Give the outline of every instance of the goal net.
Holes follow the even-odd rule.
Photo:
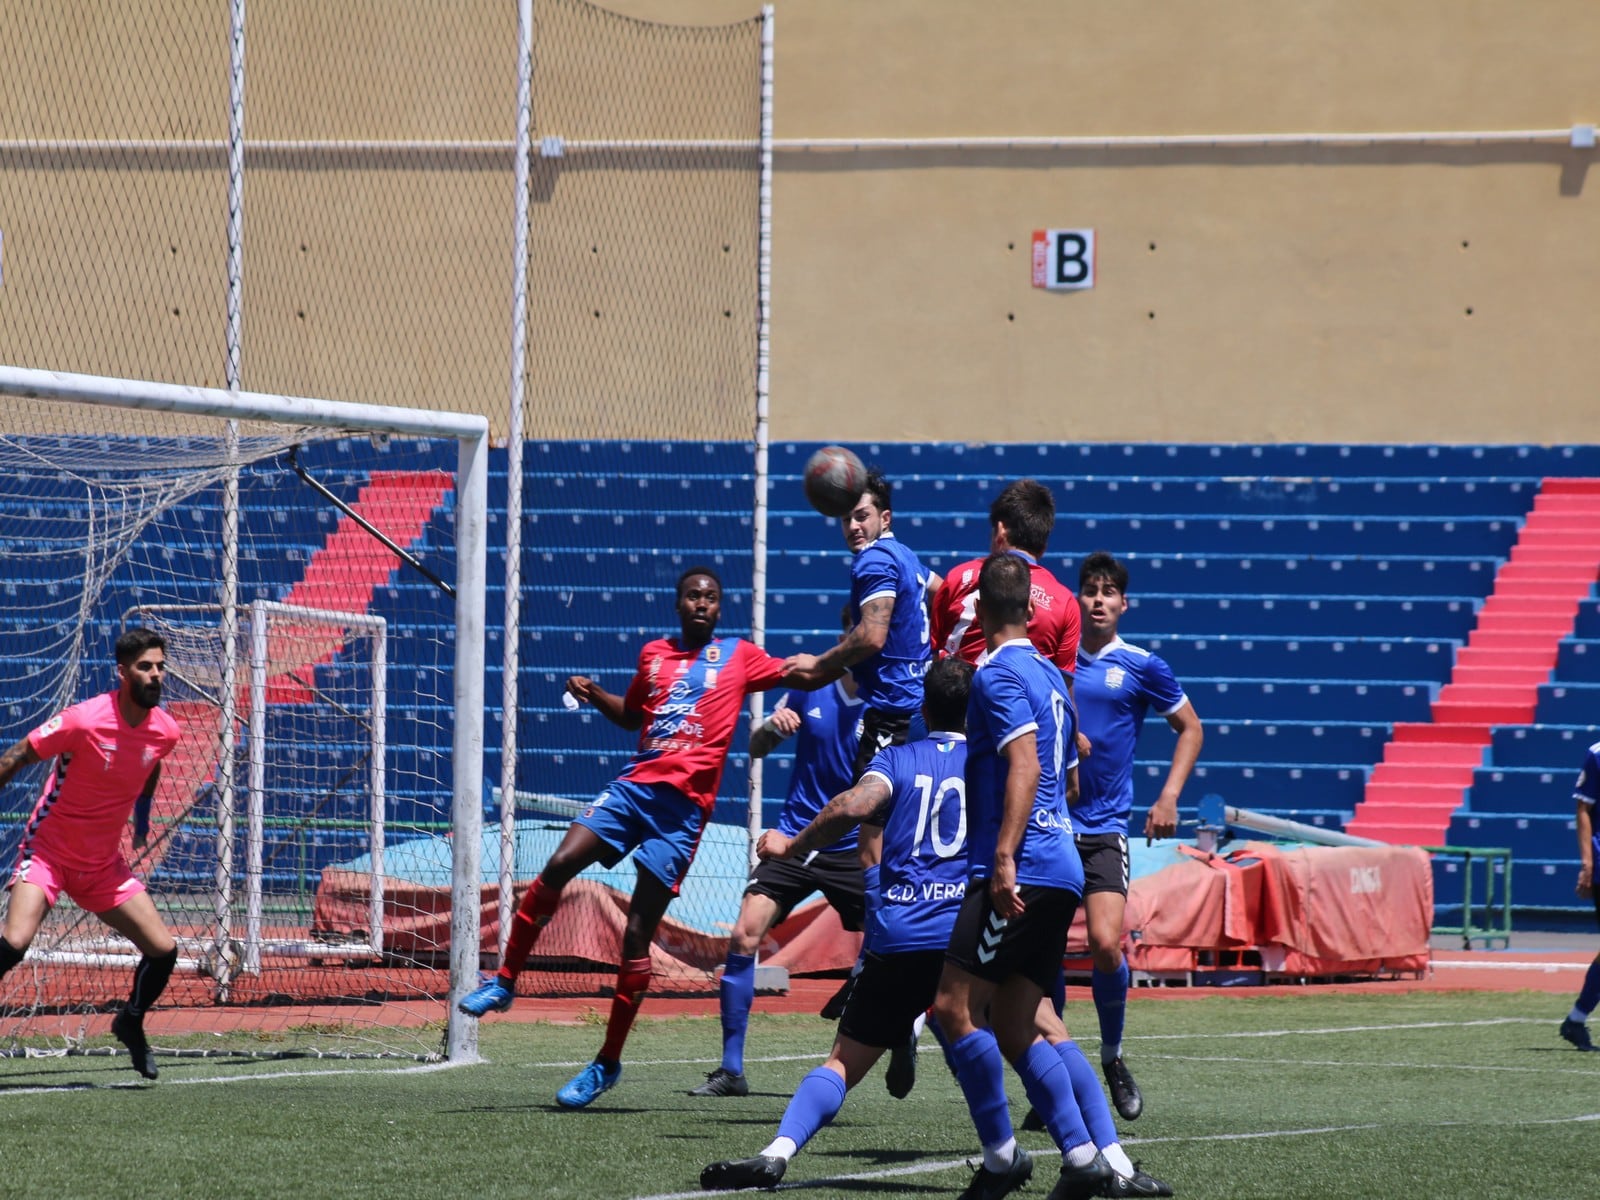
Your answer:
[[[65,706],[117,686],[112,644],[124,629],[142,625],[165,637],[168,670],[162,705],[182,727],[178,746],[163,764],[146,843],[121,847],[179,943],[179,970],[146,1024],[158,1055],[214,1053],[441,1055],[453,983],[450,906],[386,884],[389,866],[416,845],[447,889],[459,863],[436,858],[452,832],[477,840],[481,759],[457,769],[456,737],[482,747],[482,513],[464,522],[457,433],[482,455],[482,419],[297,400],[319,424],[228,421],[197,413],[271,409],[277,399],[0,368],[0,394],[9,394],[0,448],[0,742],[9,747]],[[104,1049],[109,1016],[128,994],[137,949],[63,895],[20,965],[0,981],[0,1052]],[[23,772],[0,793],[0,856],[8,872],[53,762]],[[103,404],[130,390],[197,410],[187,415],[38,397],[81,393]],[[477,585],[465,630],[453,597],[463,570],[462,526],[473,529]],[[470,985],[476,965],[476,927],[454,973]],[[474,862],[460,878],[464,895],[475,894]],[[480,696],[458,710],[458,681]]]

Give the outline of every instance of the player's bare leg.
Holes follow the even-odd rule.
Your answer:
[[[12,885],[3,934],[0,934],[0,978],[23,959],[51,906],[45,891],[36,884],[20,881]]]

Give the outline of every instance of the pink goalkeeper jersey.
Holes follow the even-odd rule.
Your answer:
[[[29,742],[41,759],[57,758],[49,781],[30,815],[20,851],[25,858],[38,853],[54,866],[85,869],[100,866],[119,855],[121,837],[139,794],[156,764],[173,750],[179,735],[179,723],[161,708],[152,709],[144,722],[135,729],[122,718],[115,690],[64,709],[28,735]]]

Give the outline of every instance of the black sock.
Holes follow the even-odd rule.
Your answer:
[[[125,1010],[131,1016],[141,1018],[162,994],[177,963],[178,954],[175,946],[170,952],[159,956],[144,955],[135,969],[133,985]]]
[[[4,976],[13,967],[22,961],[25,956],[26,950],[18,950],[2,936],[0,936],[0,977]]]

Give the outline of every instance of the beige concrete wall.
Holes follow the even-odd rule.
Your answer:
[[[1590,356],[1600,304],[1595,152],[1544,145],[1356,149],[780,152],[774,188],[773,435],[797,439],[1593,441]],[[1163,0],[777,0],[776,109],[779,138],[1166,135],[1555,128],[1600,119],[1600,6],[1584,0],[1306,0]],[[504,161],[469,155],[421,164],[368,163],[359,182],[311,169],[304,191],[286,173],[309,164],[267,159],[247,203],[246,387],[479,411],[503,409],[508,358],[509,216]],[[12,361],[211,383],[221,378],[220,164],[201,155],[181,169],[0,152],[0,231],[6,235],[0,337]],[[583,196],[588,217],[542,229],[541,261],[573,264],[545,279],[535,305],[558,357],[535,357],[529,430],[547,434],[741,436],[749,429],[735,402],[695,408],[706,364],[665,348],[703,342],[703,315],[663,303],[675,289],[733,305],[714,353],[730,363],[753,334],[754,312],[729,300],[723,244],[738,244],[734,278],[750,269],[748,233],[674,248],[654,286],[583,238],[588,218],[621,253],[620,233],[602,217],[607,169],[571,164],[536,193],[536,209],[561,187]],[[425,5],[372,0],[353,5],[252,6],[250,137],[507,138],[510,127],[512,5],[491,0]],[[73,0],[52,7],[0,0],[0,137],[222,137],[226,44],[214,3],[166,0],[181,37],[152,36],[149,12]],[[1095,228],[1100,281],[1090,293],[1049,294],[1029,286],[1028,240],[1035,227]],[[691,24],[743,21],[756,12],[748,0],[611,0],[623,17]],[[569,110],[542,108],[540,133],[604,110],[615,54],[563,67],[577,87]],[[675,189],[628,164],[613,167],[618,190],[637,211],[670,210]],[[706,229],[744,230],[741,217],[708,201]],[[627,21],[579,19],[576,26],[627,40]],[[679,81],[644,75],[644,94],[665,98]]]

